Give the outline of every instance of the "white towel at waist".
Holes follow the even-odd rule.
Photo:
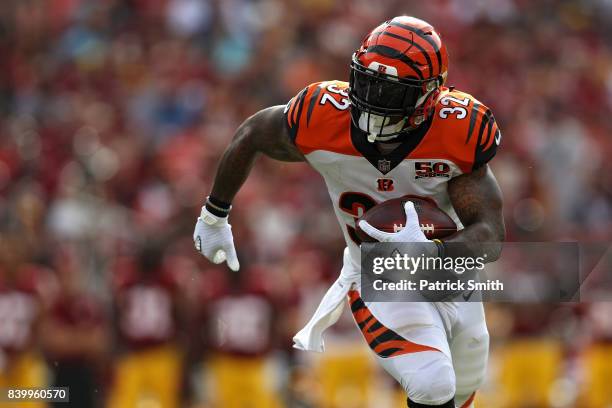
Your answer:
[[[337,322],[342,312],[348,292],[351,288],[353,284],[359,282],[359,267],[354,265],[350,257],[348,248],[344,250],[343,263],[343,267],[339,277],[332,285],[325,294],[310,321],[293,338],[294,343],[293,347],[300,350],[322,352],[324,351],[323,332],[332,325]]]

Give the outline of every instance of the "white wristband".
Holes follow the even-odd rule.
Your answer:
[[[221,218],[216,216],[208,211],[205,206],[202,206],[200,215],[200,219],[205,223],[212,226],[213,225],[217,224],[221,219]]]

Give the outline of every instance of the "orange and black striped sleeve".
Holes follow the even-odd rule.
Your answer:
[[[501,141],[501,132],[491,110],[475,100],[469,116],[469,124],[465,143],[474,147],[474,151],[472,171],[488,163],[495,155]]]
[[[299,132],[301,125],[307,126],[310,122],[315,104],[321,90],[320,83],[315,83],[307,86],[288,102],[285,108],[285,121],[290,137],[295,144]]]
[[[286,106],[284,112],[284,122],[293,143],[295,144],[300,124],[300,120],[306,99],[311,85],[306,87],[290,100]]]
[[[288,102],[285,108],[285,114],[284,121],[291,139],[295,145],[299,145],[298,136],[303,128],[309,127],[312,123],[317,121],[314,117],[314,110],[323,88],[322,86],[323,82],[317,82],[307,86]]]

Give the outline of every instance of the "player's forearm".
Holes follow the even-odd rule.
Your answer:
[[[498,259],[501,253],[502,247],[502,243],[505,238],[505,228],[503,222],[478,222],[470,225],[456,234],[449,238],[444,240],[444,256],[456,258],[459,257],[483,257],[486,262],[492,262]]]
[[[492,171],[486,165],[479,169],[451,180],[448,189],[452,204],[458,216],[465,228],[445,241],[445,256],[458,257],[484,257],[487,262],[497,261],[501,253],[502,246],[501,242],[505,240],[505,227],[503,217],[503,203],[501,191]]]
[[[232,142],[223,155],[218,167],[211,193],[211,196],[226,203],[231,203],[234,197],[246,180],[259,153],[252,140],[252,137],[247,130],[241,128]]]

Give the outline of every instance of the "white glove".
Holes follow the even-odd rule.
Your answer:
[[[234,271],[239,271],[239,263],[234,245],[232,232],[231,231],[231,226],[228,222],[228,217],[218,217],[211,213],[203,206],[199,217],[198,217],[194,232],[193,237],[196,250],[215,264],[219,264],[226,261],[229,268]]]
[[[401,230],[395,233],[390,233],[378,230],[362,219],[359,223],[359,227],[370,236],[380,242],[399,242],[412,243],[402,247],[403,253],[413,257],[417,257],[426,254],[430,257],[439,256],[439,252],[438,245],[427,239],[421,229],[419,220],[413,202],[407,201],[404,206],[406,218],[405,227]],[[425,279],[431,282],[443,282],[448,279],[458,279],[450,270],[425,269],[421,268],[419,271],[419,279]],[[418,290],[428,301],[435,302],[445,301],[459,294],[461,291],[439,291],[438,290]]]
[[[381,231],[377,229],[364,220],[359,221],[359,227],[367,234],[380,242],[430,242],[432,241],[427,239],[421,229],[417,213],[412,202],[411,201],[407,201],[404,206],[406,220],[404,228],[397,232],[392,233]]]

